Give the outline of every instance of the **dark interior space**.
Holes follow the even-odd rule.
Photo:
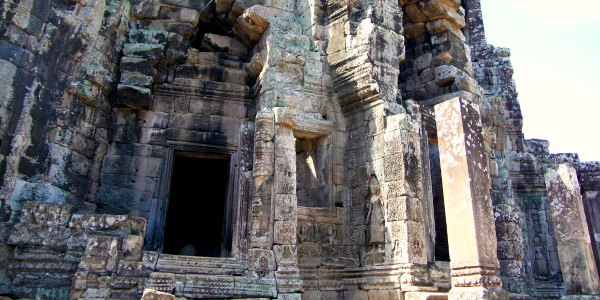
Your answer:
[[[229,171],[229,159],[227,155],[203,153],[178,152],[175,156],[166,222],[163,252],[168,254],[219,257],[230,252],[230,238],[223,237],[223,229],[225,209]],[[228,241],[228,245],[224,245],[223,241]]]
[[[429,144],[429,152],[432,188],[433,196],[434,220],[435,224],[435,257],[436,261],[450,261],[446,221],[441,171],[438,144]]]

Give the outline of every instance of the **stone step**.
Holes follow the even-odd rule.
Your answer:
[[[184,78],[199,79],[209,81],[224,82],[242,85],[247,85],[249,80],[248,75],[245,69],[232,68],[218,65],[206,65],[202,64],[198,65],[185,64],[177,67],[176,78]]]
[[[404,300],[446,300],[448,299],[448,295],[447,293],[439,292],[406,292],[404,295]]]

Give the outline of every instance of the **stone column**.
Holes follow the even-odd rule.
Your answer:
[[[251,248],[260,248],[267,249],[271,248],[273,239],[272,226],[273,225],[271,199],[272,195],[274,156],[274,114],[272,110],[268,109],[263,109],[257,113],[256,118],[253,177],[254,181],[254,195],[252,201],[251,226],[250,239]]]
[[[452,288],[449,294],[449,299],[503,299],[507,295],[501,288],[501,281],[499,277],[499,265],[496,252],[497,245],[490,193],[490,183],[483,139],[481,131],[481,122],[477,106],[466,100],[457,97],[435,105],[435,116],[437,129],[443,185],[452,277]]]
[[[558,168],[546,170],[545,178],[550,212],[557,242],[558,253],[565,287],[567,295],[584,294],[595,295],[600,294],[600,284],[598,272],[595,264],[588,227],[586,221],[580,188],[576,172],[573,166],[566,164],[561,164]]]
[[[382,196],[385,200],[386,229],[387,233],[386,256],[390,258],[390,263],[399,263],[412,265],[409,271],[403,274],[400,279],[403,291],[427,290],[432,285],[425,271],[427,263],[427,256],[423,202],[423,198],[421,140],[421,123],[419,118],[404,113],[386,117],[386,126],[384,136],[384,180]]]
[[[297,245],[297,208],[296,185],[296,156],[295,139],[292,128],[281,124],[277,124],[275,134],[275,163],[273,195],[274,199],[274,251],[277,264],[276,276],[279,293],[292,293],[300,291],[302,287],[298,269]]]

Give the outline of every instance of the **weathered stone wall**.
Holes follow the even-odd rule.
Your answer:
[[[2,19],[1,40],[3,93],[0,107],[2,118],[0,133],[2,137],[1,155],[3,218],[15,220],[22,201],[31,200],[74,204],[80,210],[93,210],[92,199],[88,197],[89,191],[97,186],[100,165],[107,146],[107,124],[111,109],[109,97],[114,90],[118,64],[114,58],[119,56],[128,25],[130,2],[101,0],[84,2],[8,1],[2,4]]]
[[[3,83],[0,98],[0,189],[2,258],[0,263],[5,275],[14,255],[22,258],[26,270],[39,273],[35,276],[17,276],[13,278],[24,285],[33,282],[49,269],[64,274],[40,282],[67,287],[54,295],[68,295],[69,272],[77,265],[77,257],[56,255],[53,248],[32,253],[28,250],[5,245],[19,218],[24,201],[68,203],[77,211],[94,211],[92,190],[97,187],[101,165],[108,143],[107,125],[110,117],[112,102],[110,96],[116,87],[118,63],[114,58],[119,56],[128,28],[130,5],[128,1],[101,1],[3,1],[0,10],[0,79]],[[37,254],[43,257],[46,252],[50,266],[42,271],[39,267],[45,261],[36,259]],[[34,295],[26,289],[19,292],[21,296]],[[2,275],[2,283],[6,286],[8,278]]]
[[[90,214],[73,214],[73,206],[66,204],[49,204],[34,202],[25,202],[18,222],[6,243],[15,249],[10,263],[5,270],[8,282],[0,284],[1,293],[21,297],[28,297],[49,299],[86,298],[137,298],[143,289],[143,277],[147,277],[149,273],[142,266],[142,252],[145,220],[139,217]]]
[[[403,97],[418,100],[426,100],[454,92],[465,91],[477,95],[481,95],[481,88],[473,78],[473,66],[471,62],[471,53],[462,30],[466,26],[465,10],[460,1],[399,1],[403,9],[405,22],[406,56],[400,67],[401,72],[399,79]]]
[[[190,1],[186,0],[64,1],[11,0],[0,5],[0,84],[7,87],[0,91],[0,226],[0,295],[57,299],[76,298],[139,298],[146,288],[188,298],[270,298],[293,299],[351,298],[355,299],[504,298],[503,288],[518,298],[557,298],[567,293],[597,293],[564,269],[590,271],[591,252],[586,250],[585,263],[574,267],[564,256],[563,226],[572,227],[553,212],[553,204],[568,200],[580,203],[588,221],[579,228],[589,227],[591,248],[598,264],[597,179],[600,169],[596,164],[580,164],[576,155],[551,155],[546,141],[523,139],[521,114],[508,50],[487,45],[479,0],[431,0],[384,1],[244,0]],[[224,154],[230,159],[231,203],[228,211],[231,251],[219,258],[162,254],[173,163],[178,151]],[[574,163],[582,190],[581,199],[556,192],[557,180],[544,181],[544,175],[562,163]],[[447,234],[451,262],[436,261],[436,243]],[[576,235],[578,246],[585,244],[583,235]],[[191,234],[211,228],[189,228]],[[443,204],[432,198],[444,194]]]

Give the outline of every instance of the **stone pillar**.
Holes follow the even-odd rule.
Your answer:
[[[257,113],[256,118],[253,177],[254,181],[254,195],[252,201],[251,226],[250,238],[251,248],[271,248],[273,238],[272,229],[272,210],[271,203],[273,179],[274,153],[274,114],[272,110],[268,109],[263,109]]]
[[[592,245],[596,261],[596,266],[600,274],[600,162],[584,162],[576,165],[579,183],[581,187],[581,191],[587,218],[589,232],[592,239]]]
[[[576,171],[572,165],[562,164],[556,168],[552,168],[546,171],[545,178],[550,212],[557,242],[558,252],[565,287],[567,295],[582,294],[595,295],[600,294],[600,282],[597,268],[595,264],[588,227],[586,222],[581,193]]]
[[[503,299],[507,295],[501,288],[501,281],[499,277],[499,265],[496,252],[497,245],[490,193],[490,183],[483,139],[481,131],[481,122],[477,106],[466,100],[459,98],[454,98],[435,105],[435,116],[437,129],[443,185],[452,277],[452,288],[449,294],[449,299]]]
[[[419,118],[405,113],[386,117],[386,125],[384,139],[384,179],[382,196],[385,200],[386,227],[388,240],[386,246],[386,256],[390,258],[390,263],[412,264],[411,270],[403,274],[400,278],[403,291],[423,290],[432,284],[424,270],[427,263],[427,256],[423,199],[421,140],[421,123]]]
[[[274,245],[273,247],[277,264],[276,276],[279,293],[292,293],[300,291],[302,286],[298,270],[297,243],[297,209],[296,186],[296,155],[295,140],[292,128],[284,125],[277,124],[275,134],[275,163],[273,195],[274,199]]]

